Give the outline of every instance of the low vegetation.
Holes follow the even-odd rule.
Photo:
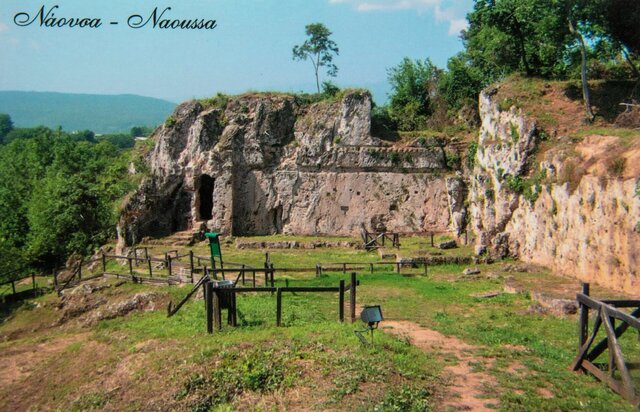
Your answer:
[[[170,300],[177,302],[189,288],[124,284],[112,280],[109,288],[91,293],[82,292],[82,285],[75,294],[83,306],[73,307],[50,294],[16,307],[5,307],[0,332],[0,365],[16,362],[22,366],[0,387],[0,402],[12,409],[118,410],[165,409],[202,411],[211,410],[283,409],[428,411],[441,409],[450,387],[461,383],[450,379],[446,367],[460,363],[443,348],[424,353],[407,339],[390,334],[383,321],[372,347],[363,347],[352,331],[362,326],[337,322],[337,297],[332,294],[286,294],[283,298],[283,327],[275,328],[275,298],[268,293],[239,295],[239,324],[207,336],[202,299],[189,301],[173,318],[166,318],[165,304]],[[621,398],[591,377],[566,370],[576,353],[576,316],[554,316],[538,306],[527,291],[535,290],[567,297],[578,290],[577,282],[558,278],[539,268],[502,263],[495,265],[479,265],[480,275],[462,275],[463,265],[430,266],[428,276],[420,275],[421,270],[407,269],[405,277],[391,272],[359,273],[358,305],[381,304],[386,321],[403,320],[458,338],[469,345],[473,369],[490,375],[483,395],[497,400],[501,410],[633,410]],[[299,267],[325,259],[378,259],[375,254],[344,248],[269,251],[273,262]],[[94,322],[89,314],[109,304],[151,291],[156,300],[143,311],[134,311],[122,317]],[[310,274],[289,273],[276,277],[276,286],[333,286],[349,276],[330,272],[318,278]],[[229,259],[260,262],[265,257],[262,250],[236,250],[228,244],[223,248]],[[401,253],[413,256],[421,250],[431,250],[427,238],[404,238]],[[623,340],[624,353],[639,353],[637,339]],[[506,282],[522,291],[509,295],[501,292]],[[612,297],[610,291],[594,288],[595,296]]]

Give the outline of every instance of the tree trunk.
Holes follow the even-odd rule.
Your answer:
[[[317,93],[320,93],[319,78],[318,73],[320,65],[319,59],[319,55],[318,54],[316,63],[314,64],[315,70],[315,74],[317,89]]]
[[[630,100],[631,99],[633,103],[635,100],[635,94],[637,90],[640,85],[640,72],[632,60],[627,51],[623,46],[622,51],[623,53],[627,62],[632,69],[633,72],[636,77],[636,82],[630,96]]]
[[[514,15],[515,28],[518,39],[519,46],[521,55],[521,59],[527,76],[532,76],[532,71],[529,65],[526,54],[525,39],[523,34],[520,28],[520,23]]]
[[[589,123],[593,122],[595,116],[592,111],[590,101],[590,92],[588,84],[587,73],[587,59],[586,48],[583,36],[576,30],[571,20],[568,20],[570,32],[578,39],[580,45],[581,53],[581,74],[582,86],[583,98],[585,106],[586,114],[586,118]]]

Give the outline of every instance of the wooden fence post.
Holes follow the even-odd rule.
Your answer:
[[[374,264],[372,263],[370,263],[370,273],[373,274],[374,270]]]
[[[282,293],[281,288],[277,288],[276,294],[277,298],[276,307],[276,324],[279,328],[281,325],[282,303]]]
[[[11,281],[12,289],[12,293],[15,294],[16,294],[15,281],[13,280]]]
[[[150,278],[152,278],[152,274],[153,274],[152,270],[152,266],[151,259],[147,258],[149,273]]]
[[[102,254],[102,261],[103,273],[106,272],[106,256],[104,252]]]
[[[255,268],[252,272],[252,285],[255,289],[256,285],[256,273]]]
[[[432,232],[430,233],[431,247],[435,247],[434,242],[434,233]]]
[[[202,283],[203,294],[205,307],[205,311],[206,311],[207,299],[207,294],[206,283],[208,282],[204,281],[206,282]],[[203,276],[206,276],[208,272],[206,265],[204,268]],[[209,280],[210,282],[210,279]]]
[[[194,261],[193,250],[190,250],[189,254],[190,262],[190,270],[191,282],[194,283]]]
[[[352,271],[351,275],[350,294],[350,311],[351,323],[354,323],[356,319],[356,314],[355,316],[356,308],[356,273]]]
[[[274,278],[274,274],[275,270],[274,269],[274,265],[272,264],[270,264],[270,286],[273,288],[275,284]]]
[[[242,264],[241,268],[242,268],[241,276],[242,282],[243,287],[245,284],[245,264]]]
[[[78,277],[80,281],[82,278],[82,266],[83,260],[81,259],[79,263],[78,270]]]
[[[167,255],[167,259],[168,275],[170,278],[172,275],[172,257],[169,255]]]
[[[344,298],[345,286],[345,282],[344,280],[340,280],[339,287],[339,318],[340,322],[344,322]]]
[[[400,266],[401,265],[400,262],[396,262],[396,269],[398,274],[400,274],[401,273]]]
[[[589,307],[579,302],[579,311],[580,315],[579,324],[579,342],[578,351],[580,351],[582,347],[586,342],[588,337],[588,325]],[[589,296],[590,292],[590,283],[582,283],[582,294]]]
[[[35,291],[36,288],[35,273],[32,273],[32,287]]]
[[[424,276],[428,276],[428,271],[427,260],[425,257],[423,261],[424,269]]]
[[[205,303],[206,311],[207,333],[213,333],[214,311],[213,304],[213,294],[214,296],[213,286],[212,282],[208,281],[210,282],[205,282]]]
[[[216,288],[212,293],[213,309],[213,317],[214,325],[216,330],[221,330],[222,326],[222,320],[220,302],[220,296],[219,289]]]
[[[133,274],[132,259],[130,256],[128,259],[129,273],[133,280]]]
[[[346,263],[343,263],[342,265],[343,267],[343,271],[342,269],[343,274],[346,274]]]
[[[237,296],[236,292],[232,292],[231,299],[232,305],[232,326],[235,327],[237,326],[237,302],[236,300]]]

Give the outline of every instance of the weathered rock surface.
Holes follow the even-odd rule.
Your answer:
[[[452,223],[459,229],[466,213],[459,179],[447,180],[444,142],[436,139],[427,147],[393,147],[370,135],[371,97],[368,92],[350,92],[339,102],[322,102],[309,105],[300,103],[294,96],[269,94],[247,95],[231,98],[224,108],[206,107],[195,101],[183,103],[153,137],[157,143],[149,159],[151,174],[125,204],[118,227],[119,247],[137,243],[145,236],[165,236],[173,232],[196,228],[205,223],[211,230],[234,235],[270,234],[279,233],[313,235],[355,235],[363,223],[370,229],[382,227],[389,231],[402,232],[443,231]]]
[[[640,197],[636,196],[640,150],[629,150],[620,156],[626,159],[626,168],[620,176],[610,177],[599,159],[605,158],[610,143],[617,139],[606,136],[587,137],[580,143],[572,147],[574,151],[568,155],[557,148],[547,151],[538,165],[531,156],[536,148],[537,136],[535,123],[514,107],[502,112],[494,96],[495,90],[482,92],[480,99],[481,127],[478,150],[471,182],[469,195],[471,226],[477,235],[476,252],[487,252],[496,257],[514,256],[526,261],[549,267],[555,271],[624,291],[635,292],[638,287],[638,269],[640,262],[640,234],[636,229],[640,221]],[[526,167],[542,169],[547,178],[543,186],[532,186],[533,196],[526,197],[510,189],[507,183],[510,177],[528,178]]]
[[[440,249],[446,250],[447,249],[453,249],[458,247],[456,241],[454,240],[449,240],[447,241],[446,241],[438,243],[437,247]]]

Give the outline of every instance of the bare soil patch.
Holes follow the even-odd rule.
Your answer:
[[[89,333],[83,333],[65,336],[46,342],[29,345],[25,345],[13,346],[0,352],[0,387],[5,387],[23,380],[30,376],[36,368],[46,360],[60,353],[70,345],[86,339]]]
[[[449,386],[441,405],[446,410],[486,411],[493,410],[498,406],[498,400],[491,397],[491,387],[496,384],[495,379],[487,373],[478,370],[474,365],[482,364],[487,368],[489,361],[476,355],[477,347],[470,345],[457,338],[445,336],[439,332],[422,327],[415,323],[407,321],[385,321],[385,330],[396,335],[409,339],[411,343],[425,352],[436,353],[445,358],[458,360],[456,364],[449,365],[444,368],[445,379],[449,381]]]

